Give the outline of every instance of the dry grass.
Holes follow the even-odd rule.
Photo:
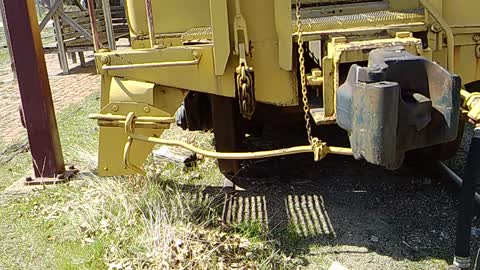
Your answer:
[[[82,180],[82,184],[79,188],[63,190],[64,204],[56,204],[43,208],[47,219],[54,218],[68,220],[67,224],[76,230],[78,238],[82,244],[90,244],[102,238],[107,244],[103,256],[103,262],[111,269],[129,269],[133,268],[164,269],[274,269],[291,268],[293,261],[277,252],[273,244],[264,238],[265,232],[252,235],[248,229],[236,230],[235,226],[224,226],[221,221],[221,205],[218,199],[223,193],[206,195],[200,186],[197,190],[183,190],[181,186],[166,179],[151,179],[135,177],[127,178],[99,178],[93,175],[85,175]]]

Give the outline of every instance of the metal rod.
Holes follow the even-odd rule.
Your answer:
[[[100,43],[98,31],[96,14],[94,0],[87,0],[88,6],[88,10],[90,18],[92,31],[92,35],[94,40],[94,50],[97,51],[100,49],[101,49],[101,43]]]
[[[440,25],[446,33],[447,39],[447,67],[449,71],[453,73],[455,68],[455,37],[453,32],[449,24],[430,2],[429,0],[418,0]]]
[[[34,177],[39,178],[53,178],[65,172],[64,161],[55,117],[55,113],[44,55],[38,23],[38,19],[35,10],[35,4],[34,0],[27,0],[23,1],[13,0],[4,0],[7,23],[10,33],[14,61],[17,69],[18,82],[26,127],[33,161]]]
[[[152,1],[150,0],[145,0],[146,5],[147,19],[148,24],[149,36],[150,40],[151,48],[155,48],[156,43],[155,36],[155,31],[153,14]]]
[[[157,129],[169,129],[171,124],[169,122],[168,124],[153,122],[142,122],[136,121],[135,123],[136,127],[140,128]],[[99,120],[98,123],[99,126],[108,127],[117,127],[121,128],[125,127],[125,121],[117,121]]]
[[[142,68],[151,68],[170,67],[187,66],[191,66],[198,65],[200,61],[199,59],[195,59],[197,60],[185,61],[164,62],[154,63],[137,64],[123,65],[114,65],[110,66],[106,65],[102,66],[102,69],[106,71],[113,70],[137,69]]]
[[[449,177],[451,179],[460,187],[464,186],[463,185],[463,179],[460,178],[455,172],[450,169],[447,165],[440,161],[438,161],[438,166],[439,164],[440,168],[444,170]],[[476,193],[475,194],[475,199],[478,204],[480,204],[480,194]]]
[[[267,158],[284,156],[305,153],[314,153],[311,145],[304,146],[300,146],[288,148],[265,151],[230,153],[210,151],[202,149],[181,141],[175,140],[170,140],[144,136],[142,135],[136,134],[130,137],[136,140],[144,141],[169,146],[176,146],[184,148],[193,152],[207,157],[219,159],[230,160],[260,159]],[[327,152],[331,154],[344,155],[349,156],[353,155],[351,149],[339,147],[327,147]]]
[[[150,122],[168,124],[175,123],[175,120],[176,121],[174,117],[157,117],[139,116],[141,117],[136,117],[135,122],[135,123],[140,122]],[[90,114],[89,117],[90,119],[94,119],[103,121],[126,121],[127,117],[122,115],[104,114]],[[124,125],[125,127],[125,122],[124,123],[123,127]]]
[[[471,264],[471,245],[471,229],[473,218],[475,190],[477,184],[480,183],[480,166],[477,165],[480,160],[480,126],[476,126],[469,151],[463,184],[460,199],[460,205],[457,225],[456,234],[456,238],[455,259],[454,263],[457,267],[464,268],[469,268]]]
[[[17,78],[15,66],[14,62],[13,57],[12,45],[10,39],[9,26],[8,28],[5,12],[4,0],[0,0],[0,11],[2,19],[5,36],[6,38],[7,46],[9,54],[9,58],[11,63],[11,67],[13,75],[14,80],[15,79]]]
[[[116,50],[116,45],[115,40],[114,31],[112,23],[112,17],[111,12],[110,1],[108,0],[103,0],[102,4],[105,22],[107,37],[110,51],[111,50]]]

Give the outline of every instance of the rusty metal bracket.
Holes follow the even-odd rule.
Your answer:
[[[64,172],[54,177],[26,177],[25,180],[24,184],[27,186],[51,185],[60,184],[68,182],[79,173],[79,170],[77,169],[73,166],[68,166],[70,167],[66,167]]]

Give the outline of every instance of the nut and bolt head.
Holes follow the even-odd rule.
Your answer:
[[[480,43],[480,34],[476,34],[473,36],[473,40],[478,43],[479,41]]]
[[[110,62],[110,57],[108,56],[102,56],[101,59],[102,64],[108,65]]]
[[[151,111],[150,107],[145,106],[144,109],[144,111],[145,113],[149,113]]]
[[[117,105],[113,105],[112,107],[112,111],[116,112],[119,111],[119,107]]]
[[[194,58],[195,59],[199,59],[201,57],[201,53],[199,51],[195,50],[192,52],[192,54]]]

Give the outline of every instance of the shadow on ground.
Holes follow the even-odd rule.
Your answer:
[[[97,75],[97,74],[94,57],[90,55],[88,57],[87,55],[85,61],[86,66],[85,67],[79,66],[81,65],[76,65],[73,67],[69,69],[69,75],[80,74],[86,74]],[[60,71],[59,73],[54,76],[66,76],[63,74],[64,73]]]
[[[396,261],[414,261],[439,260],[451,262],[455,240],[456,211],[457,207],[456,191],[453,185],[438,178],[432,178],[416,170],[406,167],[396,171],[390,171],[345,157],[330,157],[319,163],[314,163],[309,155],[280,158],[248,164],[235,178],[235,182],[247,190],[235,191],[225,205],[227,222],[259,221],[265,224],[272,233],[272,238],[277,241],[286,252],[305,259],[305,264],[309,264],[310,256],[315,253],[324,256],[333,256],[335,260],[358,260],[361,265],[372,264],[379,267],[364,269],[383,269],[380,262],[371,261],[377,259],[363,255],[371,253],[387,257]],[[477,237],[472,245],[475,251],[479,246]],[[217,195],[218,189],[212,188],[206,191]],[[389,269],[401,269],[390,265]],[[480,225],[477,219],[476,226]]]

